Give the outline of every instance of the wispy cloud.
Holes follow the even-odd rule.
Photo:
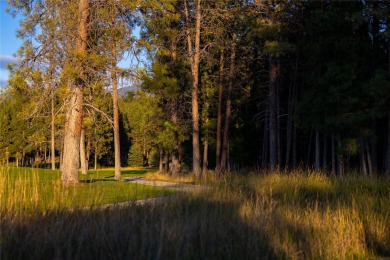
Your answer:
[[[0,55],[0,69],[6,69],[6,65],[12,63],[17,63],[21,61],[17,58],[12,56],[4,55]]]

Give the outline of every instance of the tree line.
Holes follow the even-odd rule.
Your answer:
[[[176,175],[182,174],[187,168],[200,178],[213,169],[219,176],[229,171],[249,167],[258,167],[273,171],[301,167],[311,167],[340,175],[353,170],[365,175],[390,172],[390,6],[387,1],[335,1],[179,0],[149,1],[38,0],[12,2],[14,12],[23,12],[24,18],[18,33],[25,41],[18,54],[23,61],[11,68],[12,77],[1,94],[0,154],[3,162],[12,160],[24,166],[27,158],[32,165],[43,157],[46,162],[50,156],[52,167],[60,160],[64,183],[77,182],[79,166],[84,174],[89,164],[97,166],[98,161],[115,166],[115,178],[120,179],[120,165],[158,165],[160,170]],[[135,67],[133,63],[125,70],[117,64],[129,55],[147,61],[143,67]],[[118,95],[119,82],[131,82],[131,90],[124,96]]]

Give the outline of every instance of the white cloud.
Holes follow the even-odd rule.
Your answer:
[[[20,59],[12,56],[4,55],[0,55],[0,69],[6,69],[6,65],[12,63],[16,63],[20,62]]]

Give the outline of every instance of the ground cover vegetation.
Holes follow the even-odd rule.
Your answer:
[[[1,189],[1,194],[0,198],[2,210],[6,212],[23,212],[38,209],[45,211],[60,208],[64,209],[74,208],[95,207],[101,205],[118,203],[169,195],[174,192],[170,189],[162,189],[158,187],[140,185],[123,182],[116,182],[114,178],[114,169],[108,170],[89,171],[87,175],[81,176],[79,185],[65,186],[61,184],[61,173],[57,170],[55,171],[47,169],[31,168],[1,168],[0,177]],[[149,169],[130,169],[128,168],[123,171],[122,177],[139,177],[144,175]]]
[[[139,206],[119,207],[103,210],[93,207],[88,210],[70,210],[60,207],[35,208],[23,207],[23,203],[29,204],[28,200],[21,200],[18,211],[11,207],[1,209],[1,253],[3,258],[73,258],[119,259],[126,258],[142,259],[147,258],[291,258],[297,259],[308,258],[342,259],[387,257],[390,253],[390,220],[388,216],[389,208],[390,187],[388,179],[369,179],[358,175],[345,178],[330,177],[322,173],[306,171],[296,171],[289,174],[276,173],[268,174],[253,172],[245,176],[230,174],[212,185],[212,189],[206,192],[183,195],[159,204]]]
[[[257,258],[261,256],[272,258],[362,258],[390,256],[389,240],[390,112],[390,3],[386,1],[310,1],[152,0],[148,1],[120,0],[101,1],[81,0],[10,1],[11,12],[24,16],[18,34],[25,42],[17,54],[21,62],[9,66],[11,77],[6,87],[0,90],[0,151],[2,208],[0,250],[3,257],[64,258],[182,258]],[[167,203],[109,210],[67,210],[78,203],[89,206],[110,201],[120,193],[120,200],[137,199],[140,191],[121,181],[130,174],[123,166],[155,166],[159,174],[145,174],[146,178],[206,184],[213,188],[202,194],[183,196]],[[89,168],[104,167],[114,167],[104,173],[88,173]],[[154,189],[150,196],[159,196],[159,189]],[[38,207],[41,198],[45,207]],[[51,168],[45,171],[36,167]]]

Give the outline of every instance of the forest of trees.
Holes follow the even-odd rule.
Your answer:
[[[48,166],[62,170],[62,180],[66,183],[78,182],[79,167],[85,174],[88,167],[115,166],[115,178],[120,179],[120,166],[156,166],[163,172],[178,175],[191,171],[199,178],[211,170],[220,175],[230,171],[257,168],[274,171],[308,167],[339,175],[356,172],[362,175],[390,174],[390,1],[383,1],[207,0],[106,0],[24,0],[11,2],[11,12],[24,15],[17,35],[25,41],[18,53],[21,62],[10,67],[11,77],[7,86],[0,91],[0,164],[14,163],[18,166]],[[120,88],[127,88],[129,92],[118,94]],[[122,69],[123,60],[129,66]]]

